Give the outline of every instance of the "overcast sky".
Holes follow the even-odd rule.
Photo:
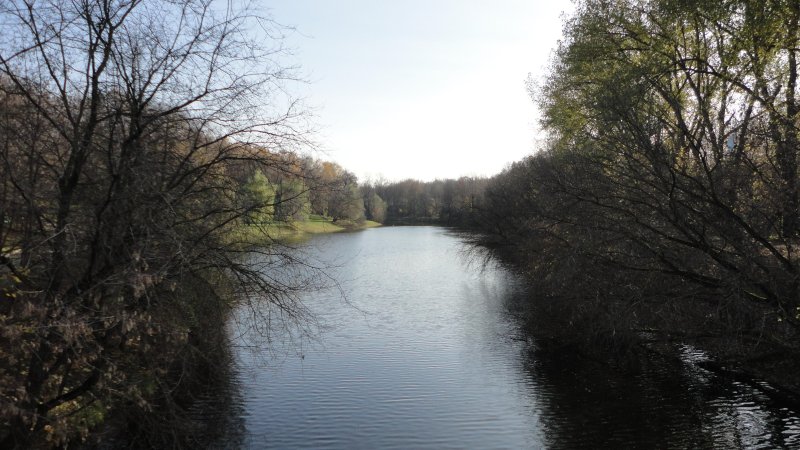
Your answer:
[[[536,136],[536,109],[526,91],[525,81],[529,73],[540,78],[561,35],[562,13],[573,9],[570,0],[537,1],[525,0],[272,0],[267,3],[275,20],[298,30],[287,40],[310,83],[304,95],[315,108],[320,131],[318,139],[325,153],[317,156],[339,163],[362,179],[381,176],[389,180],[451,178],[467,175],[494,175],[509,163],[533,152]]]

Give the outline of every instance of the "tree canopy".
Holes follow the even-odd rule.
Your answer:
[[[781,346],[795,347],[800,301],[798,264],[797,75],[798,1],[732,1],[714,2],[586,0],[579,3],[575,15],[565,23],[565,38],[555,53],[548,79],[531,93],[544,110],[542,123],[549,135],[547,146],[534,156],[515,164],[491,181],[486,193],[489,226],[498,245],[518,244],[523,259],[544,292],[575,300],[571,314],[585,314],[584,321],[572,320],[590,330],[605,322],[609,329],[684,328],[693,322],[702,331],[715,326],[721,333],[768,337]]]

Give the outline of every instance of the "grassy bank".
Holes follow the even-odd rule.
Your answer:
[[[273,241],[296,241],[304,239],[312,235],[361,230],[383,226],[379,223],[367,220],[362,222],[346,221],[334,221],[330,218],[312,214],[306,221],[276,222],[265,224],[259,224],[247,225],[237,231],[237,238],[251,242],[264,240]]]

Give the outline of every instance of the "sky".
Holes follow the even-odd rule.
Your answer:
[[[537,110],[526,89],[526,78],[541,79],[561,35],[563,13],[574,10],[570,0],[533,1],[529,0],[269,0],[269,14],[280,24],[296,28],[286,41],[309,84],[302,88],[302,95],[313,108],[320,152],[314,156],[336,162],[362,179],[397,181],[408,178],[427,181],[439,178],[495,175],[508,164],[534,152],[536,140],[543,137],[537,129]]]

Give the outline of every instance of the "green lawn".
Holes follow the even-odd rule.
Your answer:
[[[333,223],[332,219],[316,215],[311,215],[308,220],[288,223],[284,222],[278,222],[262,225],[249,225],[236,232],[234,238],[251,242],[258,241],[300,241],[309,235],[352,231],[382,226],[379,222],[367,221],[361,224],[350,222],[343,222]]]
[[[300,232],[312,234],[337,232],[346,230],[347,228],[334,223],[329,220],[310,220],[302,222],[294,222],[291,226]]]

